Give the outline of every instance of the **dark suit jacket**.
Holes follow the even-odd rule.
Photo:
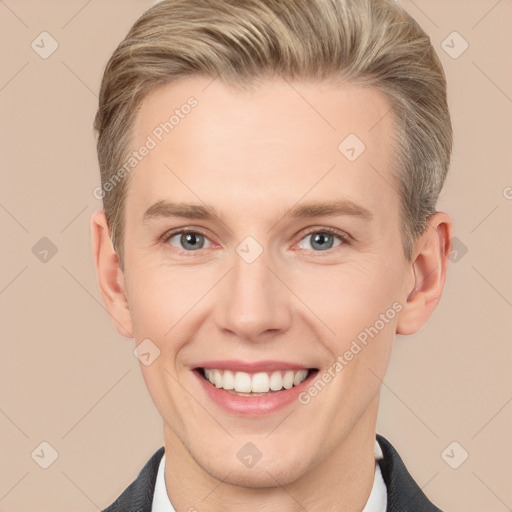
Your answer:
[[[391,444],[381,435],[377,434],[377,439],[382,449],[384,458],[378,461],[380,466],[381,472],[387,488],[388,503],[386,512],[443,512],[431,503],[408,472],[401,458]],[[164,453],[164,447],[160,447],[155,453],[140,472],[138,476],[112,505],[102,512],[151,512],[152,501],[159,463]]]

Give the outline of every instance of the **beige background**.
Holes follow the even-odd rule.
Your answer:
[[[112,51],[141,12],[152,3],[148,0],[0,0],[0,68],[1,148],[0,225],[2,232],[0,278],[1,351],[0,370],[0,512],[96,511],[110,503],[128,485],[162,442],[161,420],[148,395],[133,351],[133,341],[122,338],[114,329],[101,301],[90,250],[90,217],[102,204],[91,195],[99,180],[92,127],[101,73]],[[394,444],[417,482],[440,508],[455,512],[499,512],[512,509],[512,411],[511,346],[512,176],[511,172],[512,60],[512,2],[508,0],[401,0],[401,4],[414,16],[431,37],[446,70],[455,136],[453,163],[439,207],[453,215],[459,251],[453,258],[443,300],[427,327],[411,338],[399,337],[383,386],[378,430]],[[48,31],[60,46],[51,56],[43,60],[30,46],[42,31]],[[456,59],[441,48],[444,40],[456,30],[470,46]],[[41,262],[32,249],[43,236],[51,240],[58,252]],[[459,461],[464,448],[470,456],[458,469],[452,469],[441,455],[452,441],[458,442],[449,460]],[[37,465],[51,450],[39,447],[44,440],[58,452],[58,459],[46,470]],[[452,53],[461,49],[462,39],[447,39]]]

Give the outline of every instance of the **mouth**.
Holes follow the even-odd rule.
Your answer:
[[[206,399],[226,413],[240,417],[251,418],[266,416],[276,412],[288,406],[300,405],[298,398],[301,392],[311,385],[312,381],[318,373],[320,369],[283,361],[270,361],[250,362],[226,360],[203,362],[189,368],[195,376],[200,389]]]
[[[281,393],[297,387],[314,376],[318,372],[318,368],[280,369],[270,371],[248,372],[217,368],[209,368],[199,367],[194,370],[204,381],[218,389],[225,391],[231,395],[243,397],[261,397]]]

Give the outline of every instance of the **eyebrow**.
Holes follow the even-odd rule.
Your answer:
[[[321,202],[314,202],[299,204],[293,207],[287,212],[284,213],[283,217],[294,218],[306,218],[324,216],[341,216],[343,215],[357,217],[367,221],[373,219],[373,214],[366,208],[348,199],[343,199]],[[197,204],[190,204],[179,202],[159,201],[148,208],[143,215],[142,219],[144,223],[151,219],[177,217],[191,219],[213,220],[221,217],[215,208],[210,206]]]

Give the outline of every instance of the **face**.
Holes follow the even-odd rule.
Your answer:
[[[411,288],[411,264],[404,258],[400,232],[400,204],[392,179],[392,121],[386,98],[377,90],[341,84],[268,81],[251,91],[239,91],[212,79],[188,78],[156,89],[145,99],[134,127],[133,148],[141,148],[151,138],[155,143],[131,173],[125,206],[125,253],[124,286],[129,306],[129,322],[137,344],[145,340],[160,356],[141,368],[150,394],[164,421],[165,442],[188,456],[210,475],[239,485],[262,486],[295,481],[337,454],[347,439],[375,429],[380,379],[384,376],[402,307]],[[179,120],[167,134],[161,126],[177,108]],[[243,462],[245,457],[261,454],[261,459],[250,470]],[[191,108],[181,108],[191,96],[197,103]]]

